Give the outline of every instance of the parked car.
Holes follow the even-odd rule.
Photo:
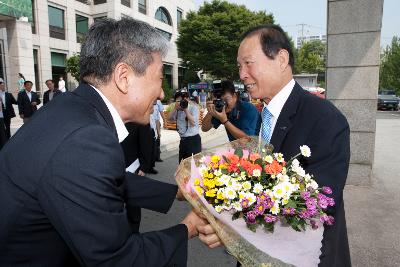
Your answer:
[[[378,94],[377,109],[380,110],[384,109],[387,110],[399,110],[399,99],[396,95],[394,90],[381,90],[383,91],[379,91]]]

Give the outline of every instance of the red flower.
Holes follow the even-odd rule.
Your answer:
[[[251,156],[249,157],[252,162],[253,160],[253,162],[260,158],[260,155],[257,153],[253,153],[249,155]]]

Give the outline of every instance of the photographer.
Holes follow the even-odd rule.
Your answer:
[[[254,106],[250,103],[241,101],[235,92],[234,84],[230,81],[222,81],[219,90],[218,86],[214,86],[214,100],[207,103],[208,114],[204,117],[202,125],[202,131],[207,132],[213,127],[217,129],[222,123],[225,127],[230,142],[231,141],[247,136],[258,135],[261,123],[261,116]]]
[[[188,100],[189,96],[187,92],[183,91],[175,93],[175,105],[174,110],[169,114],[169,119],[177,122],[177,130],[181,138],[179,148],[179,162],[183,159],[189,157],[193,154],[201,153],[201,139],[199,133],[199,110],[198,105]]]

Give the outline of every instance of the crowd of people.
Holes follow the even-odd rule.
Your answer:
[[[98,21],[91,26],[81,49],[80,60],[81,83],[74,92],[65,94],[55,88],[52,80],[45,81],[48,89],[43,98],[44,107],[36,113],[40,100],[32,88],[32,82],[25,80],[16,100],[5,91],[4,82],[0,84],[2,95],[2,120],[5,139],[9,134],[9,119],[14,115],[6,108],[18,103],[19,113],[25,123],[3,148],[0,156],[0,266],[21,266],[26,263],[33,266],[186,266],[188,240],[197,236],[206,245],[213,248],[223,244],[207,220],[196,210],[190,211],[180,224],[162,230],[139,234],[141,208],[167,213],[175,199],[183,200],[182,194],[176,185],[164,183],[145,177],[149,173],[156,173],[155,162],[160,161],[160,118],[176,121],[179,138],[179,161],[202,151],[199,118],[201,108],[208,109],[201,128],[204,132],[224,125],[229,141],[255,134],[289,158],[297,153],[300,145],[309,145],[313,153],[310,160],[305,159],[306,171],[313,173],[321,186],[329,186],[334,189],[335,209],[331,211],[336,221],[334,225],[325,227],[320,266],[351,266],[343,202],[343,192],[349,164],[349,127],[345,117],[328,101],[313,96],[303,90],[293,79],[294,59],[289,40],[281,27],[273,25],[263,25],[251,29],[242,36],[237,56],[240,78],[252,98],[263,100],[264,105],[261,114],[252,104],[242,100],[237,94],[231,81],[222,81],[220,90],[214,91],[212,99],[208,101],[204,91],[197,94],[201,107],[189,98],[189,93],[184,90],[176,93],[174,106],[168,118],[164,118],[163,108],[159,101],[165,97],[161,87],[163,59],[169,45],[151,25],[132,19],[124,18],[118,21],[107,19]]]

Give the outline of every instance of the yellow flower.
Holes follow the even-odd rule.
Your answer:
[[[211,157],[211,162],[215,163],[219,162],[220,158],[219,156],[215,155]]]
[[[203,191],[202,187],[198,186],[195,186],[196,191],[201,195],[205,194],[204,193],[204,189]]]
[[[209,197],[215,197],[216,195],[216,189],[212,189],[207,191],[206,192],[206,196]]]
[[[195,178],[194,181],[194,185],[196,186],[200,185],[200,179],[199,178]]]
[[[217,199],[222,200],[224,200],[224,197],[223,190],[218,190],[217,195]]]
[[[214,177],[213,173],[209,173],[208,176],[208,178],[213,178]]]

